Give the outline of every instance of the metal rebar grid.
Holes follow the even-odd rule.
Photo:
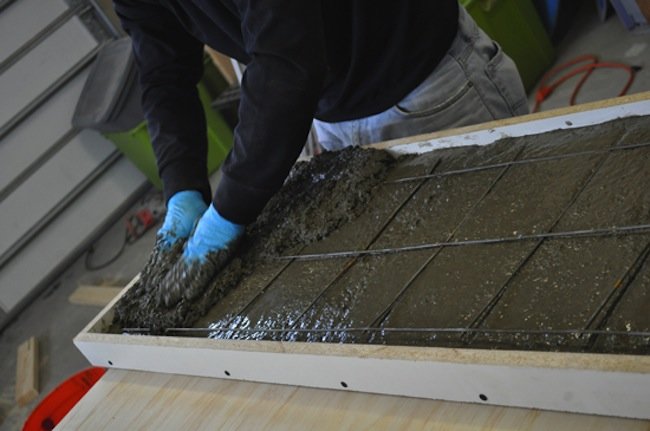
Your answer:
[[[617,146],[613,146],[604,150],[593,150],[542,157],[532,158],[500,163],[484,165],[442,172],[419,176],[406,177],[390,181],[387,183],[399,183],[415,181],[430,178],[439,178],[449,176],[501,168],[518,165],[522,165],[580,157],[588,156],[609,154],[613,152],[636,149],[650,146],[650,143],[645,143],[641,144],[636,144]]]
[[[469,326],[473,328],[479,327],[485,321],[487,317],[498,303],[506,292],[515,278],[540,248],[547,238],[545,237],[540,237],[535,245],[523,259],[519,263],[508,279],[506,280],[490,301],[488,301]],[[598,161],[596,166],[586,180],[581,184],[572,197],[548,228],[549,233],[555,228],[566,213],[572,206],[587,186],[600,170],[602,166],[605,162],[609,154],[609,152],[603,154]],[[476,333],[467,333],[463,336],[469,343],[476,335]]]
[[[623,297],[643,266],[650,256],[650,242],[648,242],[635,261],[630,266],[624,275],[617,283],[591,317],[585,327],[590,328],[595,326],[596,330],[603,330],[615,308]],[[597,334],[592,334],[588,342],[588,347],[593,347],[597,339]]]
[[[403,296],[412,284],[429,265],[442,251],[445,247],[438,247],[408,280],[391,302],[373,321],[372,326],[378,326],[386,320],[394,306]],[[510,169],[511,165],[507,165],[502,167],[500,172],[494,178],[479,198],[465,214],[457,224],[447,238],[447,243],[451,241],[461,227],[478,206],[492,191],[496,185]],[[514,156],[512,160],[517,160],[524,151],[526,147],[524,144]]]
[[[409,193],[395,209],[391,213],[381,226],[377,233],[369,240],[365,248],[366,251],[374,244],[397,215],[404,207],[422,187],[427,181],[427,179],[422,179]],[[302,312],[296,319],[293,326],[295,326],[337,281],[339,280],[357,263],[359,256],[353,256],[343,267],[339,272],[334,279],[330,281]],[[433,172],[437,169],[441,162],[441,159],[437,159],[433,164],[429,170],[429,172]]]
[[[524,234],[507,237],[487,238],[483,239],[448,241],[399,247],[367,250],[351,250],[335,252],[314,254],[303,254],[282,256],[275,259],[280,260],[305,261],[369,256],[377,256],[450,247],[489,245],[536,240],[553,239],[573,239],[650,233],[650,224],[642,224],[598,229],[591,229],[531,234]]]
[[[645,233],[650,232],[650,224],[644,224],[593,229],[553,232],[553,230],[600,170],[611,153],[617,151],[636,149],[650,146],[648,143],[634,145],[616,146],[622,138],[621,136],[609,149],[586,151],[555,156],[517,160],[525,148],[524,146],[512,161],[485,166],[405,178],[387,183],[398,183],[418,180],[419,181],[446,176],[499,168],[502,170],[486,191],[465,215],[445,242],[441,242],[401,247],[367,250],[353,250],[329,253],[283,256],[278,259],[290,259],[294,261],[339,258],[357,258],[363,256],[379,256],[389,254],[432,249],[437,249],[409,279],[394,299],[377,317],[370,326],[379,328],[390,314],[392,310],[412,284],[440,253],[446,247],[499,244],[526,241],[538,241],[519,263],[516,268],[490,301],[488,301],[468,327],[470,329],[479,327],[504,295],[512,281],[547,239],[569,239]],[[546,233],[536,234],[525,234],[508,237],[452,241],[453,236],[471,213],[500,180],[511,166],[577,157],[595,156],[601,156],[589,175],[578,187],[576,191],[549,226]],[[463,333],[463,337],[468,341],[482,331],[468,330]],[[601,305],[592,319],[603,309],[614,292],[612,292]],[[590,320],[583,331],[588,329],[594,323]],[[618,299],[625,293],[619,291]],[[632,282],[634,274],[626,283]]]
[[[558,330],[504,329],[476,328],[467,327],[457,328],[421,328],[383,327],[347,327],[325,328],[261,328],[257,327],[249,328],[234,328],[227,326],[214,326],[216,327],[194,328],[189,327],[167,328],[163,332],[168,335],[179,334],[206,334],[222,332],[229,332],[245,334],[256,333],[288,334],[295,333],[351,333],[355,332],[372,333],[396,333],[455,334],[473,333],[486,334],[500,334],[521,336],[540,335],[567,335],[579,337],[598,335],[605,335],[631,337],[650,338],[650,332],[642,331],[616,331],[597,329],[562,329]],[[152,331],[148,328],[122,328],[122,332],[126,334],[146,334]]]
[[[548,237],[541,237],[532,250],[521,260],[519,264],[506,281],[493,297],[483,308],[477,315],[474,320],[469,326],[473,328],[477,328],[481,326],[508,289],[511,283],[533,256],[545,241]],[[617,148],[617,144],[621,142],[625,134],[624,134],[607,149],[610,151],[604,151],[591,173],[577,190],[561,212],[552,223],[548,230],[549,233],[553,231],[560,221],[574,204],[590,183],[600,171],[611,153],[613,148]],[[470,341],[476,337],[477,333],[468,333],[464,337]],[[588,329],[587,325],[584,329]]]
[[[528,146],[523,146],[511,161],[507,162],[443,172],[435,172],[438,162],[427,175],[409,177],[382,183],[387,185],[419,181],[419,183],[395,209],[363,249],[327,253],[281,256],[275,259],[286,263],[282,268],[251,301],[223,326],[215,326],[207,328],[169,328],[164,331],[168,335],[186,335],[199,334],[210,336],[217,334],[238,335],[242,338],[266,338],[265,333],[271,339],[295,339],[295,334],[326,334],[361,333],[370,336],[369,342],[378,341],[383,334],[398,333],[429,334],[433,340],[437,334],[449,334],[458,335],[458,341],[468,346],[482,335],[495,335],[507,337],[566,337],[561,342],[577,339],[582,347],[592,348],[599,337],[620,337],[609,339],[635,340],[645,348],[650,347],[650,332],[642,331],[606,330],[607,320],[650,256],[650,243],[627,268],[624,275],[606,295],[582,328],[560,329],[500,329],[481,327],[511,285],[513,281],[546,240],[557,240],[614,236],[625,236],[650,233],[650,223],[633,224],[580,230],[553,231],[603,167],[609,155],[616,152],[650,147],[650,143],[615,146],[622,141],[623,135],[607,149],[576,152],[556,156],[518,159]],[[535,241],[534,245],[518,262],[512,272],[491,298],[475,315],[471,323],[464,327],[446,328],[421,327],[417,328],[383,327],[392,310],[421,274],[445,248],[522,242]],[[457,233],[483,200],[487,197],[512,166],[516,166],[562,159],[599,156],[594,162],[589,173],[576,183],[575,189],[562,206],[557,207],[558,213],[545,228],[545,232],[493,238],[463,239],[454,239]],[[368,326],[313,328],[298,327],[301,320],[342,276],[350,270],[361,257],[403,253],[423,250],[433,250],[426,260],[405,283],[392,300]],[[370,249],[396,216],[428,180],[448,176],[483,171],[490,169],[500,169],[478,200],[469,208],[444,241],[440,242],[382,249]],[[236,318],[242,316],[292,263],[300,260],[348,259],[341,269],[310,302],[297,318],[285,326],[272,328],[246,327]],[[124,328],[125,333],[148,333],[148,328]]]
[[[233,328],[238,328],[239,324],[238,317],[243,314],[264,294],[275,281],[288,267],[295,259],[287,258],[287,262],[275,276],[261,289],[259,293],[252,298],[242,309],[229,320],[228,324]],[[367,250],[378,239],[381,234],[399,212],[427,180],[423,179],[420,184],[416,185],[407,196],[391,213],[385,222],[381,226],[378,232],[371,238],[366,247]],[[346,262],[343,267],[339,272],[321,291],[301,313],[295,320],[299,321],[327,290],[347,272],[356,263],[357,257],[353,257],[350,261]],[[439,165],[441,160],[437,159],[433,165],[429,168],[429,172],[433,172]]]

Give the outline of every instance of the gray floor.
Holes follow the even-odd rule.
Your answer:
[[[81,284],[122,285],[136,275],[146,259],[154,238],[155,230],[151,230],[135,244],[126,247],[123,254],[115,262],[99,271],[86,271],[83,255],[44,292],[11,324],[0,335],[0,430],[17,430],[40,399],[71,374],[88,366],[87,362],[72,344],[72,339],[101,308],[96,307],[73,305],[68,302],[68,296]],[[648,67],[639,72],[630,93],[650,90],[650,34],[632,35],[625,30],[616,16],[612,16],[604,23],[599,22],[592,2],[586,2],[571,31],[558,49],[558,64],[581,54],[597,54],[602,60],[617,61]],[[31,336],[37,336],[40,346],[41,397],[25,407],[18,407],[14,401],[16,346]],[[626,80],[625,72],[598,69],[583,90],[579,99],[581,103],[615,96]],[[93,263],[98,263],[112,255],[119,247],[123,238],[124,224],[121,220],[98,240],[95,246],[96,252],[92,257]],[[543,106],[544,110],[556,107],[566,106],[575,80],[565,83]],[[142,203],[138,203],[127,214],[141,207]],[[150,192],[146,199],[156,196]]]

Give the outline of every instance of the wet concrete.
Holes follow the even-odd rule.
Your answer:
[[[643,250],[649,243],[650,237],[646,235],[631,235],[626,237],[617,237],[546,241],[512,282],[507,291],[486,321],[484,327],[492,328],[519,327],[529,329],[601,329],[610,306],[607,300],[621,288],[620,282]],[[650,182],[650,151],[646,148],[612,152],[608,155],[597,172],[559,222],[554,231],[565,231],[649,223],[650,219],[650,192],[647,186]],[[543,339],[537,341],[550,347],[575,349],[588,347],[593,341],[591,337],[565,338],[558,339]],[[643,290],[636,289],[637,294],[642,296]]]
[[[514,328],[540,330],[597,329],[597,316],[612,290],[619,288],[620,280],[650,239],[648,235],[632,235],[628,237],[588,238],[545,242],[521,271],[512,281],[508,289],[481,327],[493,329]],[[536,341],[541,347],[578,349],[587,347],[590,337],[562,337],[558,339],[542,338]],[[486,341],[480,337],[476,341]]]
[[[625,130],[625,133],[619,144],[620,145],[641,144],[650,142],[650,129],[647,125],[647,118],[640,117],[621,122]]]
[[[650,259],[646,259],[639,272],[621,296],[618,303],[612,309],[610,315],[606,316],[600,327],[603,330],[632,332],[630,331],[650,332]],[[595,350],[608,352],[625,351],[643,352],[648,353],[650,342],[650,337],[638,337],[630,338],[622,336],[602,336],[597,338],[595,345]],[[619,286],[620,289],[626,286]]]
[[[409,281],[436,251],[412,252],[405,254],[363,258],[343,277],[335,282],[296,326],[300,328],[327,327],[375,326],[383,312],[397,299],[401,291],[409,286]],[[377,249],[446,241],[450,239],[461,220],[454,215],[467,213],[488,190],[491,183],[499,176],[499,169],[429,179],[408,201],[370,248]],[[486,154],[486,148],[472,148],[462,152],[457,150],[440,154],[442,161],[435,172],[447,172],[466,167],[510,161],[520,152],[521,146],[508,142],[500,147],[490,148]],[[333,339],[352,342],[365,335],[361,333],[347,334],[315,335],[319,339]],[[463,193],[455,192],[462,186]]]
[[[412,283],[408,290],[393,307],[391,312],[383,323],[386,327],[459,328],[471,326],[492,299],[504,288],[528,255],[534,251],[536,244],[535,240],[518,243],[443,249]],[[504,237],[547,232],[569,204],[574,196],[582,187],[599,160],[598,156],[590,156],[511,166],[487,195],[475,207],[458,229],[454,237],[459,240]],[[419,334],[389,334],[383,338],[386,343],[422,344],[432,337]],[[559,154],[554,146],[544,152],[539,143],[528,142],[520,157],[527,158]],[[437,342],[449,341],[453,344],[461,343],[461,334],[436,335]],[[456,190],[464,190],[465,184],[461,184]]]
[[[213,337],[482,347],[580,351],[591,350],[649,352],[650,340],[620,338],[443,333],[438,335],[415,332],[344,332],[335,329],[376,326],[387,328],[474,328],[478,330],[540,330],[585,329],[648,330],[647,307],[650,272],[644,253],[650,241],[650,234],[588,238],[535,240],[433,249],[378,256],[314,261],[286,261],[275,259],[280,255],[388,248],[445,241],[491,238],[650,223],[650,147],[609,151],[614,146],[646,143],[650,127],[643,119],[628,119],[585,129],[557,131],[538,136],[501,141],[493,145],[442,150],[392,163],[378,156],[369,170],[353,154],[350,167],[340,159],[335,167],[316,159],[304,174],[297,173],[250,231],[238,257],[211,283],[205,294],[195,301],[181,301],[177,309],[162,315],[168,326],[229,327],[230,331],[212,333]],[[585,150],[599,153],[446,175],[459,169],[532,158],[560,156]],[[432,172],[439,175],[428,179],[396,183],[391,180]],[[258,327],[257,334],[237,330]],[[316,193],[306,192],[313,184],[320,188]],[[288,329],[280,334],[264,329]],[[334,329],[326,333],[308,329]],[[370,172],[370,181],[361,179]]]
[[[262,295],[232,323],[240,328],[291,328],[301,316],[310,309],[315,300],[331,286],[355,261],[334,259],[332,260],[292,262],[266,289]],[[373,198],[365,208],[364,212],[352,223],[343,226],[323,240],[306,246],[301,253],[325,253],[346,248],[358,250],[365,249],[372,244],[376,235],[392,218],[396,208],[400,207],[418,187],[418,182],[397,184],[385,183],[379,186],[373,194]],[[437,159],[424,158],[413,164],[406,162],[402,163],[392,171],[386,180],[427,173],[436,165]],[[256,338],[265,334],[249,334],[246,338]]]
[[[638,224],[650,222],[650,152],[647,147],[613,152],[609,154],[599,170],[559,223],[556,231]]]
[[[583,128],[564,130],[559,130],[538,135],[523,138],[527,144],[524,152],[521,158],[525,159],[538,157],[557,156],[565,154],[607,149],[623,142],[622,139],[626,132],[626,127],[624,122],[613,122],[606,125],[608,126],[598,126],[591,128]]]
[[[277,262],[263,262],[257,265],[254,272],[244,277],[236,288],[219,301],[203,316],[196,322],[194,326],[199,327],[207,327],[211,325],[214,327],[226,327],[237,316],[245,311],[246,307],[255,299],[265,291],[265,289],[273,279],[280,275],[289,262]]]
[[[386,153],[372,150],[350,149],[335,153],[326,153],[309,162],[296,165],[281,191],[269,202],[255,223],[248,227],[243,240],[230,263],[214,278],[197,298],[189,299],[183,298],[172,308],[161,306],[159,284],[147,281],[159,280],[168,270],[174,259],[166,260],[166,264],[156,266],[157,277],[146,277],[138,283],[118,302],[112,330],[117,332],[126,327],[139,327],[150,328],[157,333],[168,327],[188,327],[204,315],[245,277],[255,273],[256,266],[281,253],[295,253],[311,242],[318,241],[360,214],[377,184],[381,183],[395,160]],[[158,261],[152,256],[151,261]]]

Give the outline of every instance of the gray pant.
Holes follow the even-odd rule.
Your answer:
[[[339,150],[352,145],[365,145],[377,142],[489,121],[528,113],[527,96],[514,62],[475,23],[464,8],[460,6],[459,27],[458,33],[448,52],[432,73],[414,90],[398,103],[384,112],[357,120],[329,123],[315,120],[314,125],[321,147],[330,151]]]

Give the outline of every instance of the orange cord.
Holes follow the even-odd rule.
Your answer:
[[[546,72],[541,78],[539,88],[536,93],[536,101],[532,112],[538,112],[542,104],[558,87],[569,79],[579,74],[583,74],[571,94],[570,105],[574,105],[578,94],[584,84],[595,69],[600,68],[616,68],[628,71],[629,76],[627,81],[619,96],[625,95],[634,81],[635,72],[641,69],[639,66],[630,66],[624,63],[608,62],[600,62],[595,55],[583,55],[553,68]],[[555,81],[547,84],[549,80],[560,72],[581,63],[587,63],[572,70],[562,75]]]

